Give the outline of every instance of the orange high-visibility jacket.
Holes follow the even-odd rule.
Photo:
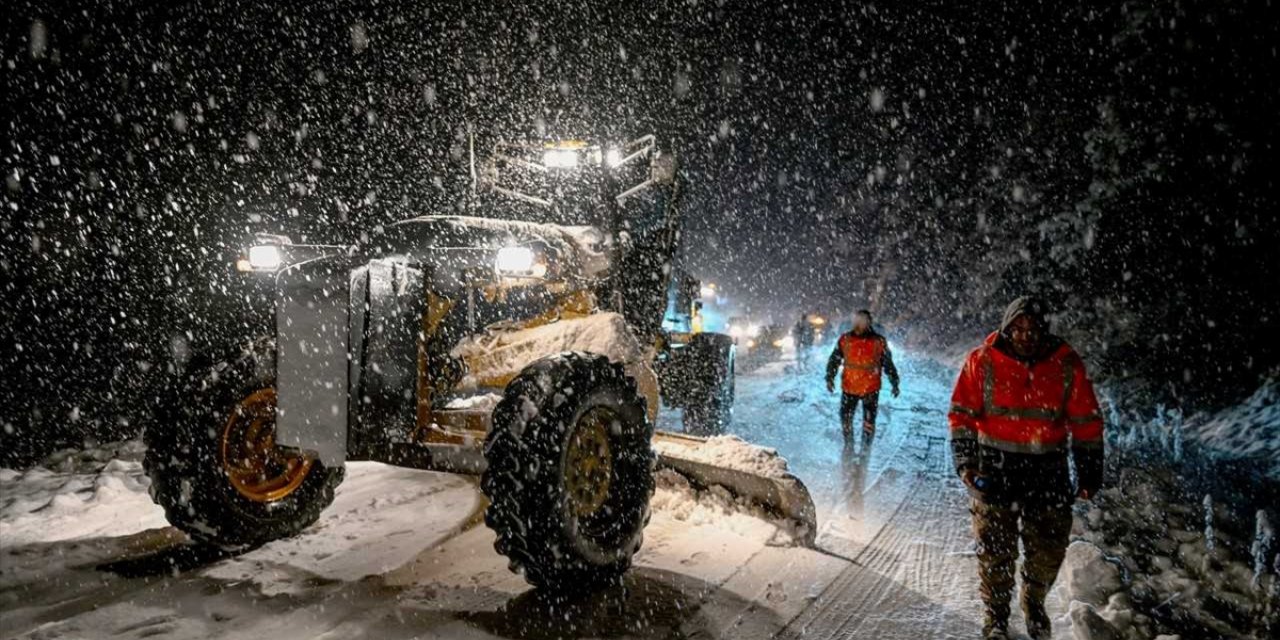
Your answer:
[[[881,376],[887,374],[895,387],[898,383],[898,375],[892,361],[892,357],[884,337],[872,331],[860,335],[850,332],[843,334],[840,338],[828,364],[828,380],[834,380],[836,367],[843,367],[842,382],[842,389],[845,394],[861,396],[879,391],[881,387]]]
[[[992,333],[981,346],[970,353],[956,383],[948,416],[953,447],[965,440],[1007,452],[1041,454],[1066,450],[1069,435],[1073,449],[1101,449],[1103,445],[1103,424],[1097,399],[1081,358],[1068,344],[1062,343],[1049,356],[1029,364],[995,348],[999,333]]]

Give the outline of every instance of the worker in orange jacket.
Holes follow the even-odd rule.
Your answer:
[[[978,546],[980,589],[984,605],[984,638],[1008,638],[1008,622],[1020,536],[1024,553],[1020,602],[1029,635],[1036,640],[1050,638],[1050,621],[1043,601],[1056,578],[1068,545],[1073,498],[1088,499],[1100,489],[1103,469],[1103,422],[1096,397],[1081,358],[1066,342],[1048,332],[1046,303],[1035,297],[1020,297],[1007,306],[1000,329],[969,354],[957,380],[948,419],[956,470],[972,495],[971,513]],[[1069,457],[1075,462],[1076,486],[1072,485]]]
[[[891,383],[893,397],[899,396],[899,377],[886,339],[872,329],[871,313],[867,310],[859,310],[854,314],[852,330],[841,336],[828,360],[826,376],[826,385],[829,392],[834,392],[834,381],[837,373],[843,367],[840,413],[842,433],[846,439],[851,438],[853,417],[860,402],[863,407],[863,445],[869,445],[874,437],[879,393],[882,375],[887,375]]]

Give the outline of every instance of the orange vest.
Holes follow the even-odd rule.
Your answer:
[[[839,342],[839,349],[843,356],[842,390],[845,394],[856,395],[863,395],[879,391],[881,387],[882,363],[886,347],[884,337],[870,333],[863,336],[848,334],[842,335]]]
[[[1064,343],[1052,355],[1029,365],[993,347],[999,335],[992,333],[983,346],[970,353],[953,392],[949,421],[952,439],[976,439],[980,444],[1011,452],[1040,454],[1064,450],[1070,437],[1075,447],[1102,447],[1103,423],[1094,391],[1081,359],[1072,348]]]

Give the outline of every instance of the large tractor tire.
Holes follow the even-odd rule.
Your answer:
[[[732,341],[727,335],[703,333],[695,335],[687,348],[686,383],[690,386],[683,412],[683,421],[685,432],[694,435],[718,435],[724,433],[732,423],[735,394],[735,357]]]
[[[652,437],[653,429],[634,381],[621,368],[602,356],[574,352],[541,359],[531,364],[507,386],[503,398],[494,409],[492,427],[485,444],[487,466],[480,485],[490,504],[485,513],[486,524],[496,533],[495,550],[508,557],[510,568],[536,587],[559,591],[572,591],[617,581],[628,568],[643,539],[643,530],[649,519],[649,502],[654,490]]]
[[[164,509],[168,521],[196,541],[234,552],[296,534],[315,522],[334,497],[334,490],[344,477],[343,467],[329,468],[299,451],[275,445],[275,344],[271,339],[258,339],[222,359],[198,357],[191,362],[184,377],[168,395],[155,420],[145,431],[146,453],[143,465],[151,480],[150,493],[154,501]]]

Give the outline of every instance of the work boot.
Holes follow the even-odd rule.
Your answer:
[[[1007,630],[1007,621],[998,621],[989,611],[984,618],[983,631],[983,640],[1009,640],[1009,636]]]
[[[1044,598],[1033,593],[1024,586],[1020,600],[1028,635],[1034,640],[1049,640],[1051,636],[1051,621],[1045,608]]]

